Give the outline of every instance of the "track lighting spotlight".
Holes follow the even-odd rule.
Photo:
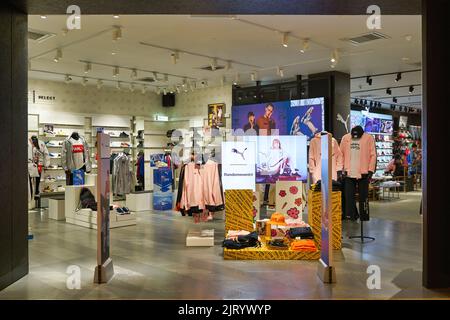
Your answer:
[[[176,86],[176,90],[179,95],[181,91],[179,86]]]
[[[130,91],[130,92],[134,92],[135,88],[135,86],[132,82],[129,87]]]
[[[254,73],[253,71],[250,75],[251,77],[251,81],[257,81],[258,79],[256,70]]]
[[[116,89],[121,90],[121,84],[119,80],[116,84]]]
[[[43,19],[47,19],[47,16],[45,15],[41,15],[40,18]]]
[[[398,102],[398,99],[395,97],[393,97],[393,102],[396,103]]]
[[[282,68],[278,66],[277,69],[277,75],[281,77],[284,77],[284,72],[283,68]]]
[[[178,62],[179,58],[179,52],[177,51],[173,51],[171,54],[172,63],[175,64]]]
[[[135,80],[137,77],[137,70],[136,69],[132,69],[131,75],[131,79]]]
[[[282,35],[282,46],[284,47],[288,47],[288,34],[290,33],[286,32],[283,32]]]
[[[225,69],[227,71],[231,69],[232,69],[232,62],[231,61],[227,61]]]
[[[367,76],[366,81],[367,84],[371,86],[373,81],[371,77],[369,76]]]
[[[61,60],[63,55],[62,56],[62,51],[61,49],[57,49],[56,54],[53,60],[57,63],[58,62]]]
[[[97,89],[101,89],[102,85],[103,85],[103,81],[99,79],[97,81]]]
[[[400,72],[398,73],[397,74],[395,81],[396,82],[400,81],[402,79],[402,75]]]
[[[87,62],[84,67],[84,72],[85,74],[89,73],[92,69],[92,66],[90,62]]]
[[[185,78],[183,78],[182,83],[182,87],[185,88],[187,87],[187,79]]]
[[[338,63],[339,58],[339,54],[337,49],[334,49],[332,52],[330,60],[331,63],[335,65],[336,64]]]
[[[113,15],[114,20],[115,19],[119,19],[121,17],[118,15]]]
[[[392,93],[392,92],[391,88],[387,88],[386,90],[386,94],[391,95]]]
[[[154,81],[159,81],[158,76],[159,75],[155,72],[153,72],[153,75]]]
[[[88,82],[88,79],[84,77],[82,78],[82,82],[81,82],[83,86],[86,86]]]
[[[240,77],[239,73],[236,73],[235,78],[233,83],[234,85],[238,85],[239,81],[240,81]]]
[[[164,77],[164,82],[168,83],[167,82],[169,81],[168,74],[165,74]]]
[[[115,28],[114,26],[113,35],[113,41],[117,41],[121,39],[122,37],[122,31],[121,27],[117,26]]]
[[[157,87],[156,90],[155,89],[157,95],[160,95],[161,91],[161,88],[159,87]]]
[[[165,88],[163,88],[163,94],[166,95],[167,93],[167,89]]]
[[[214,71],[217,69],[217,60],[218,59],[215,58],[211,59],[211,64],[210,62],[211,68],[211,70]]]
[[[119,67],[115,66],[117,67],[114,67],[113,72],[113,77],[118,77],[120,72]]]
[[[72,78],[68,75],[66,75],[65,78],[65,83],[68,84],[71,80],[72,82]]]
[[[411,94],[414,90],[414,86],[410,86],[409,89],[409,93]]]
[[[309,44],[309,39],[304,39],[302,43],[301,50],[300,48],[300,53],[305,53],[309,48],[310,42]]]
[[[204,88],[208,86],[207,80],[202,80],[201,82],[202,88]]]

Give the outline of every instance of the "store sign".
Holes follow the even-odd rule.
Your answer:
[[[166,122],[170,119],[169,118],[168,116],[156,115],[155,114],[154,119],[155,121],[159,121]]]
[[[32,94],[31,99],[32,103],[53,104],[52,103],[56,102],[56,96],[42,93],[36,92],[36,90],[34,90],[30,93]]]
[[[255,142],[249,141],[250,142],[236,141],[229,141],[227,142],[222,142],[222,182],[224,190],[239,190],[246,189],[255,191],[255,173],[256,155]]]

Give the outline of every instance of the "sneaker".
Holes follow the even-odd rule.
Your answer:
[[[144,130],[138,130],[138,133],[137,138],[140,139],[144,139]]]
[[[144,145],[143,141],[140,141],[137,146],[137,148],[144,148]]]
[[[61,156],[61,154],[59,153],[49,153],[49,157],[52,158],[60,158]]]
[[[46,186],[43,190],[42,192],[47,193],[52,192],[52,188],[51,190],[50,186]],[[38,194],[39,193],[35,194],[38,195]]]
[[[122,131],[119,136],[121,138],[129,138],[129,136],[126,132]]]

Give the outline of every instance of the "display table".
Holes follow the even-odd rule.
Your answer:
[[[387,181],[380,183],[379,186],[382,192],[381,199],[385,200],[389,200],[395,198],[399,199],[400,197],[399,193],[401,187],[401,183],[396,181]],[[385,196],[386,192],[385,192],[387,189],[387,197]]]
[[[132,193],[126,195],[126,205],[130,210],[134,212],[143,211],[148,211],[152,209],[152,195],[151,191],[144,191],[140,192],[136,192]]]
[[[321,224],[322,202],[322,196],[321,192],[309,190],[308,195],[308,223],[311,227],[313,231],[314,237],[317,242],[318,247],[320,250],[321,240]],[[333,249],[338,250],[342,249],[342,201],[341,192],[336,191],[331,194],[332,208],[333,238]]]

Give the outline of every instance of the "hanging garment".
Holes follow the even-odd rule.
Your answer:
[[[187,210],[191,207],[198,206],[200,210],[205,209],[205,205],[203,193],[203,181],[202,176],[200,172],[200,166],[192,162],[185,166],[184,181],[181,202],[181,208]]]
[[[90,156],[89,147],[87,143],[83,137],[79,136],[79,139],[77,140],[71,137],[65,140],[62,147],[61,158],[62,166],[65,171],[70,171],[80,169],[84,166],[86,167],[86,172],[91,172],[91,163]]]
[[[38,141],[39,148],[38,148],[31,142],[30,141],[31,147],[31,158],[32,162],[36,164],[42,168],[43,167],[48,167],[50,164],[50,158],[48,150],[44,142],[43,142],[39,140]]]
[[[362,174],[366,174],[370,171],[375,173],[376,163],[376,151],[374,138],[369,134],[364,133],[358,141],[353,141],[351,133],[344,135],[341,141],[340,147],[343,157],[343,171],[347,171],[348,175],[351,171],[353,178],[360,178]],[[357,148],[359,145],[359,151]]]
[[[309,169],[312,176],[312,182],[317,184],[317,181],[321,180],[321,135],[317,133],[310,143],[309,156]],[[343,167],[343,158],[341,150],[338,143],[335,138],[332,138],[332,180],[337,180],[337,172],[342,171]]]
[[[113,174],[113,193],[119,195],[129,194],[131,192],[132,176],[130,165],[130,159],[125,153],[121,153],[114,159]]]
[[[208,160],[204,166],[201,173],[203,182],[203,191],[204,201],[205,205],[210,206],[219,206],[224,204],[223,197],[221,190],[220,184],[218,164],[212,160]]]
[[[184,208],[181,207],[181,202],[184,186],[184,179],[185,169],[185,165],[182,165],[180,169],[177,194],[176,202],[175,206],[176,210],[181,212],[183,216],[185,215]]]

